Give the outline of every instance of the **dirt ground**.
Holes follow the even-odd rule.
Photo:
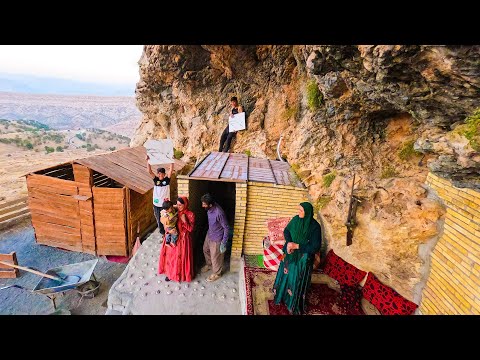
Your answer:
[[[29,220],[16,226],[0,232],[0,253],[9,253],[16,250],[19,265],[35,268],[43,272],[55,267],[95,259],[95,256],[77,252],[63,250],[52,247],[35,244],[34,231]],[[95,276],[100,283],[100,287],[98,295],[92,299],[82,299],[77,292],[73,290],[66,292],[64,296],[59,296],[57,300],[57,309],[69,310],[72,315],[104,315],[107,309],[107,300],[110,287],[122,273],[127,264],[114,263],[98,257],[99,260],[94,271]],[[52,303],[45,295],[34,293],[30,291],[17,288],[0,289],[0,315],[27,315],[34,314],[38,315],[51,314],[54,310]],[[19,277],[15,279],[0,279],[0,288],[13,284],[19,285],[31,290],[40,281],[41,277],[20,269]]]

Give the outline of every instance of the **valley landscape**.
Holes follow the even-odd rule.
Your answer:
[[[24,175],[43,168],[80,158],[117,150],[128,146],[140,116],[133,97],[74,96],[28,94],[0,92],[0,203],[26,196],[27,192]]]

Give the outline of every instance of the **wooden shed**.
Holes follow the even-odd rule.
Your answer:
[[[77,251],[98,255],[106,255],[129,256],[137,235],[144,236],[156,226],[152,202],[153,182],[146,169],[146,151],[144,146],[123,149],[110,153],[88,157],[34,172],[27,175],[28,201],[37,243]]]
[[[195,213],[197,221],[194,236],[195,247],[200,250],[205,236],[207,219],[205,210],[201,206],[201,196],[209,191],[225,211],[230,224],[233,229],[233,235],[230,259],[230,270],[235,271],[239,270],[241,255],[258,255],[263,254],[262,241],[267,234],[266,220],[279,217],[292,217],[298,213],[297,206],[300,202],[308,201],[308,191],[287,162],[250,157],[245,154],[211,152],[187,175],[178,175],[178,193],[189,196],[191,210]]]

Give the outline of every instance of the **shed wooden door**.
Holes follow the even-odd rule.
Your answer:
[[[127,240],[126,231],[127,227],[126,220],[126,211],[125,188],[109,188],[93,187],[94,210],[96,243],[97,251],[97,255],[106,255],[127,256]]]
[[[82,238],[82,227],[79,200],[78,201],[79,187],[83,185],[72,181],[59,179],[47,176],[33,174],[27,176],[27,184],[29,197],[28,199],[37,243],[66,249],[76,251],[83,251]]]

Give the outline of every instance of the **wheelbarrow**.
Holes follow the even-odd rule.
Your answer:
[[[36,285],[33,290],[28,289],[18,285],[11,285],[0,288],[2,290],[15,287],[36,293],[46,295],[52,302],[55,311],[56,309],[56,297],[60,294],[64,295],[66,291],[75,290],[81,297],[81,301],[84,297],[91,298],[98,294],[100,284],[95,277],[93,271],[99,259],[95,259],[78,263],[66,265],[50,269],[45,273],[55,278],[61,278],[62,281],[52,279],[52,278],[43,276],[41,280]]]

